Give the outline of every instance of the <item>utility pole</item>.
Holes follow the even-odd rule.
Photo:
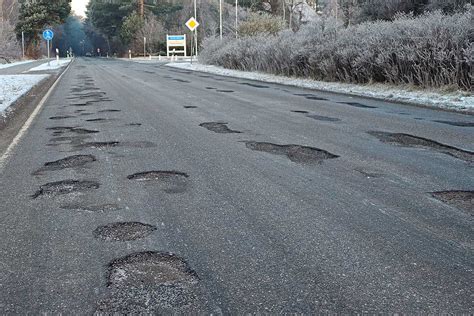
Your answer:
[[[141,18],[145,17],[144,16],[144,0],[139,0],[139,9]]]
[[[238,0],[236,0],[235,3],[235,33],[237,39],[238,36]]]
[[[195,50],[195,54],[197,57],[198,53],[198,42],[197,27],[194,31]],[[194,17],[197,21],[197,0],[194,0]]]
[[[219,0],[219,4],[220,10],[219,14],[220,22],[220,40],[224,39],[223,38],[223,29],[222,12],[222,0]]]

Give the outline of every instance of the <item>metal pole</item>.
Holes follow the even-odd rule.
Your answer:
[[[48,66],[50,66],[50,42],[51,41],[47,40],[47,46],[48,62]]]
[[[238,0],[236,0],[235,3],[235,27],[236,39],[238,36]]]
[[[144,37],[144,59],[146,56],[146,37]]]
[[[195,42],[195,51],[196,57],[198,54],[198,45],[197,28],[194,32]],[[198,20],[197,17],[197,0],[194,0],[194,17],[197,21]]]
[[[22,57],[24,60],[25,56],[25,40],[24,33],[22,30]]]
[[[222,41],[223,37],[223,29],[222,12],[222,0],[219,1],[220,11],[220,38]]]

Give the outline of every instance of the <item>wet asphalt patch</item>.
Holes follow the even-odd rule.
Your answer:
[[[158,183],[161,189],[166,193],[171,193],[171,194],[184,192],[187,188],[189,175],[183,172],[175,171],[148,171],[144,172],[137,173],[127,176],[127,179],[137,181],[149,182]]]
[[[96,181],[76,180],[61,180],[63,181],[51,182],[40,186],[40,187],[31,197],[35,199],[41,196],[52,197],[78,192],[83,192],[99,188],[100,184]]]
[[[440,124],[445,124],[453,126],[462,127],[474,127],[474,122],[467,122],[449,121],[439,120],[435,120],[432,122],[442,123]]]
[[[340,104],[345,104],[350,106],[359,108],[374,109],[378,107],[372,106],[371,106],[363,104],[356,102],[336,102]]]
[[[94,237],[100,239],[107,241],[131,241],[141,239],[146,237],[154,232],[158,228],[155,226],[138,222],[117,222],[97,227],[93,232]]]
[[[197,312],[199,304],[197,290],[199,279],[195,271],[190,268],[186,261],[174,254],[164,252],[146,251],[131,254],[121,258],[113,260],[107,267],[107,284],[109,293],[106,298],[99,302],[97,312],[102,313],[139,314],[176,314]]]
[[[321,121],[330,122],[336,122],[341,121],[340,119],[331,117],[324,116],[312,114],[308,114],[310,115],[306,115],[306,117]]]
[[[242,82],[238,84],[250,86],[251,87],[263,89],[268,88],[270,87],[262,85],[252,83],[248,83]]]
[[[94,213],[102,213],[116,211],[121,210],[121,208],[118,204],[108,203],[110,204],[89,205],[71,204],[63,205],[62,204],[61,209],[74,211],[78,211]]]
[[[453,206],[457,208],[465,211],[469,214],[474,216],[474,191],[469,191],[455,190],[453,191],[447,191],[433,192],[431,193],[433,197],[449,205]]]
[[[228,123],[218,122],[208,122],[204,123],[200,123],[202,124],[198,125],[207,129],[216,133],[242,133],[239,131],[230,129],[227,126]]]
[[[41,172],[50,171],[60,170],[70,168],[75,168],[82,167],[88,164],[96,161],[95,156],[91,155],[72,155],[74,156],[69,156],[62,159],[56,160],[57,161],[46,162],[43,167],[36,171],[34,174],[40,174]]]
[[[293,144],[285,145],[281,145],[272,143],[264,142],[246,141],[245,143],[247,148],[251,149],[251,150],[264,152],[276,155],[283,155],[292,161],[296,163],[310,164],[319,163],[325,160],[338,158],[339,156],[328,152],[324,150],[312,147],[297,145]]]
[[[433,140],[412,135],[408,134],[400,133],[395,133],[375,131],[370,131],[367,133],[379,139],[380,141],[394,145],[398,145],[404,147],[410,147],[427,149],[431,150],[448,155],[463,160],[467,162],[474,162],[474,152],[464,150],[451,146],[440,143]]]

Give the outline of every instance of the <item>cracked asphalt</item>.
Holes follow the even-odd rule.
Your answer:
[[[175,313],[230,314],[261,313],[276,314],[333,312],[338,313],[473,313],[473,194],[474,116],[239,79],[173,69],[161,63],[140,64],[121,60],[87,58],[74,61],[0,172],[0,314],[76,313]]]

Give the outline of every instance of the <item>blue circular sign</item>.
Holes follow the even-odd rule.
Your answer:
[[[44,39],[50,41],[48,40],[52,40],[54,36],[54,32],[50,29],[47,29],[43,31],[43,37]]]

